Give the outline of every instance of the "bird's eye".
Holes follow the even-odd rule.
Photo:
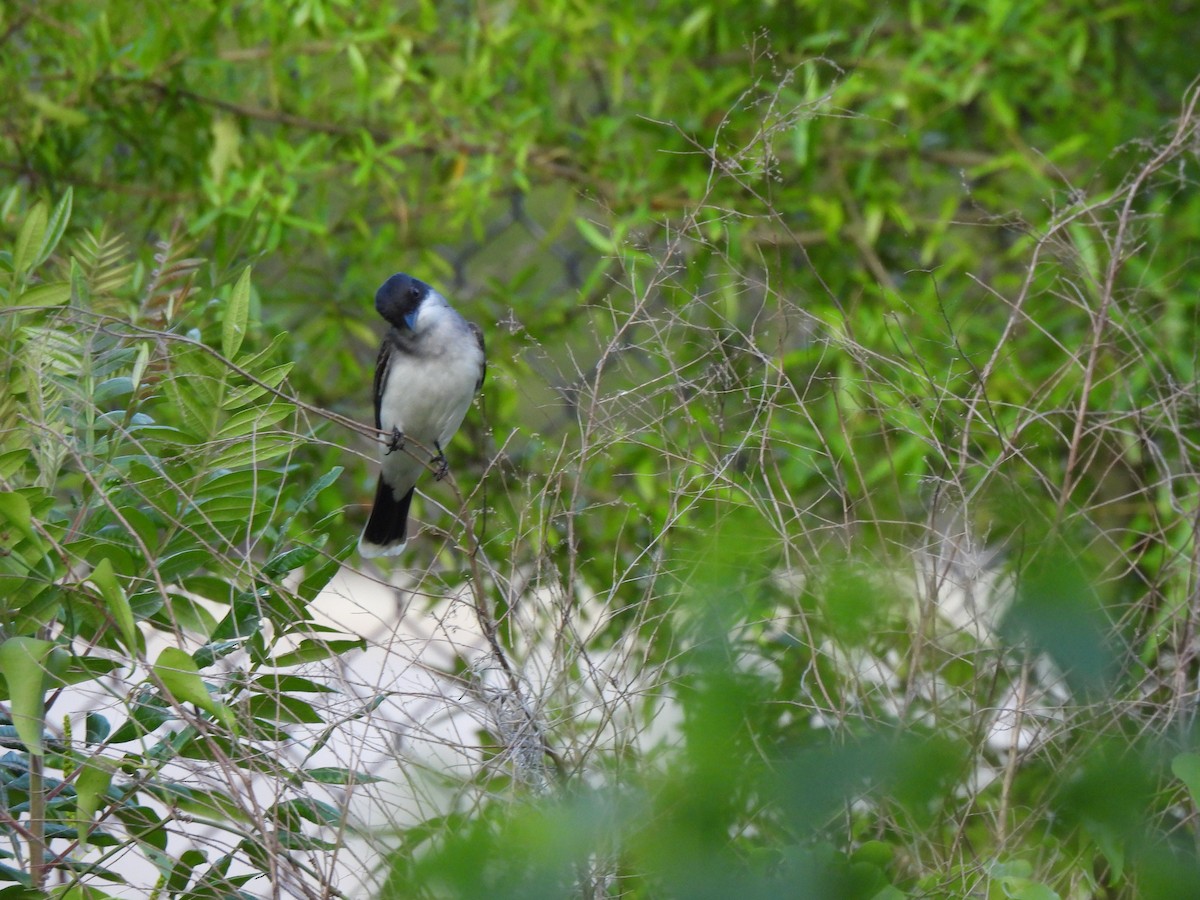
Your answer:
[[[416,300],[420,298],[420,290],[415,286],[410,287],[410,298]]]

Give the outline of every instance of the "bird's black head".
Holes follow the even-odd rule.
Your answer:
[[[399,273],[389,277],[378,290],[375,297],[375,308],[384,319],[397,328],[406,328],[411,330],[415,322],[417,311],[424,299],[432,290],[429,285],[404,273]]]

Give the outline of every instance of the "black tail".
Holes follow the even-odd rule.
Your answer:
[[[376,494],[370,517],[359,542],[359,553],[365,557],[391,556],[398,554],[404,549],[407,538],[407,520],[414,489],[410,490],[398,501],[381,475],[378,482]]]

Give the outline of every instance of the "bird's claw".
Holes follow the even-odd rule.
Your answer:
[[[438,453],[430,461],[434,468],[434,472],[433,476],[436,481],[441,481],[448,475],[449,471],[448,463],[440,447],[441,446],[437,446]]]
[[[405,445],[405,437],[402,431],[397,427],[393,427],[392,432],[386,445],[385,456],[403,449]]]

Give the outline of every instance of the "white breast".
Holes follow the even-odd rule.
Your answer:
[[[381,427],[389,431],[396,428],[432,449],[434,443],[446,445],[461,424],[473,398],[481,364],[478,348],[474,347],[474,353],[456,354],[443,353],[435,357],[394,355],[380,406]]]
[[[380,406],[380,425],[386,432],[396,428],[435,454],[438,445],[444,449],[461,424],[472,401],[483,365],[483,354],[468,324],[438,295],[435,301],[426,300],[418,315],[414,353],[393,352]],[[384,468],[401,478],[415,477],[420,468],[404,452],[384,456]]]

